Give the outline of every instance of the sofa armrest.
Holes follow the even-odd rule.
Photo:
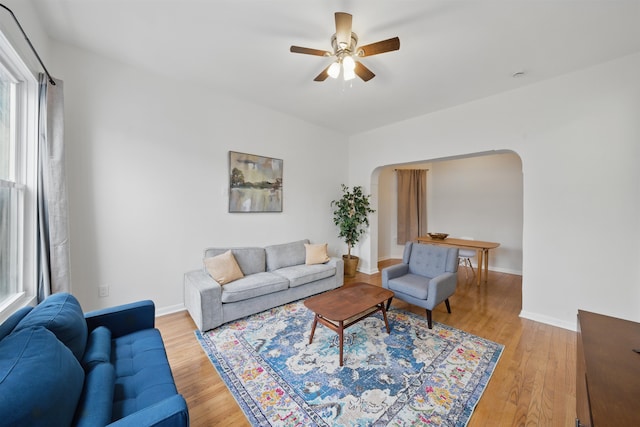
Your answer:
[[[209,274],[202,270],[195,270],[184,274],[184,299],[185,305],[196,325],[202,331],[206,331],[215,328],[223,323],[222,304],[221,297],[222,289],[221,285],[212,278]]]
[[[408,264],[400,263],[387,267],[382,270],[382,287],[388,289],[388,281],[393,279],[404,275],[408,273]]]
[[[182,395],[177,394],[122,418],[108,425],[108,427],[143,427],[147,426],[160,427],[185,427],[189,426],[189,416],[187,404]]]
[[[342,258],[335,257],[331,257],[327,264],[336,268],[336,276],[335,274],[336,282],[336,286],[334,287],[339,287],[343,285],[344,281],[344,262]]]
[[[435,295],[434,305],[438,304],[451,296],[455,291],[457,284],[457,274],[448,272],[435,277],[430,280],[428,294],[430,300],[432,295]]]
[[[111,332],[113,339],[122,336],[141,330],[155,328],[155,306],[152,300],[145,300],[136,302],[98,310],[85,313],[85,317],[89,332],[99,326],[106,326]]]

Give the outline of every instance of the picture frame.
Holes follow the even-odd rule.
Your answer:
[[[282,212],[283,206],[283,160],[269,157],[233,151],[229,151],[229,213],[267,212]]]

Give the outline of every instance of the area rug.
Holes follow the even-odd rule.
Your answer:
[[[504,346],[436,322],[428,330],[426,318],[393,308],[387,314],[392,333],[387,332],[380,312],[346,329],[344,336],[344,366],[339,366],[338,334],[318,323],[312,345],[308,343],[314,314],[298,301],[230,323],[205,333],[195,332],[199,342],[253,426],[414,426],[419,425],[466,426],[501,356]]]

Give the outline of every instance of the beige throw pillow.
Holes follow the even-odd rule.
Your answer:
[[[230,249],[227,252],[213,257],[207,258],[204,261],[205,266],[210,275],[221,285],[225,284],[244,277],[244,276],[235,258]]]
[[[305,242],[306,258],[305,263],[308,265],[325,263],[330,259],[327,253],[327,244],[306,244]]]

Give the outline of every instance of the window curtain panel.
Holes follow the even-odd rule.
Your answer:
[[[38,188],[37,193],[38,215],[38,301],[41,301],[53,293],[70,291],[70,274],[68,218],[68,204],[66,182],[64,143],[64,109],[63,82],[56,79],[52,86],[44,74],[39,75],[39,118],[38,171]]]
[[[420,236],[426,234],[427,215],[426,214],[426,188],[427,170],[396,169],[397,177],[398,212],[397,215],[397,245],[403,245],[409,241],[414,241]]]

